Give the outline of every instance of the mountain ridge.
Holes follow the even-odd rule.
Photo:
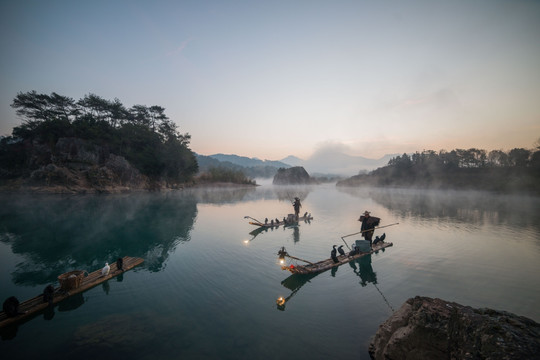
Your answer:
[[[387,154],[378,159],[372,159],[360,156],[355,156],[346,154],[337,150],[327,150],[315,152],[311,157],[305,160],[293,155],[290,155],[280,160],[261,160],[255,157],[250,157],[233,154],[226,154],[220,153],[206,156],[197,154],[198,159],[206,158],[205,162],[213,166],[217,166],[221,163],[229,167],[236,167],[253,169],[264,168],[266,169],[265,173],[277,172],[278,168],[286,168],[298,166],[302,166],[310,173],[350,176],[369,171],[387,165],[389,160],[400,154]],[[203,171],[205,166],[202,166]],[[275,170],[270,169],[275,168]]]

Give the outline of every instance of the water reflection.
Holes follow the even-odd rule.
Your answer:
[[[5,326],[0,329],[0,336],[2,340],[12,340],[17,336],[18,328],[25,323],[41,315],[42,314],[44,320],[48,321],[53,319],[55,315],[55,308],[60,312],[67,312],[72,311],[80,307],[85,304],[86,299],[84,297],[83,293],[79,293],[72,295],[61,301],[57,305],[48,306],[44,309],[20,321]]]
[[[288,225],[280,227],[259,227],[248,234],[252,237],[248,240],[245,240],[245,243],[248,243],[252,241],[259,235],[263,233],[266,233],[270,231],[289,231],[289,229],[292,229],[292,238],[294,243],[298,243],[300,240],[300,224],[295,224],[293,225]],[[311,223],[310,219],[303,222],[309,224]]]
[[[537,197],[532,197],[520,195],[500,195],[477,191],[442,191],[438,190],[406,189],[360,188],[337,187],[338,191],[360,198],[370,198],[388,209],[398,218],[405,220],[421,218],[426,220],[433,219],[445,223],[468,223],[480,226],[489,225],[531,228],[535,232],[540,231],[540,223],[531,214],[540,214],[540,203]]]
[[[377,279],[376,274],[373,270],[371,263],[371,254],[360,258],[353,261],[349,262],[349,264],[355,274],[360,277],[361,281],[360,282],[361,286],[364,287],[369,283],[377,284]]]
[[[294,226],[293,229],[293,239],[294,243],[298,243],[300,240],[300,231],[299,226]]]
[[[302,187],[294,186],[287,186],[283,187],[277,186],[272,189],[280,201],[288,201],[292,204],[294,202],[294,198],[297,197],[303,202],[307,198],[309,193],[314,189],[310,186],[300,186]]]
[[[12,275],[13,283],[34,285],[55,282],[57,276],[75,268],[91,271],[101,267],[104,262],[128,255],[145,259],[143,266],[151,271],[161,271],[169,255],[179,243],[189,241],[190,235],[197,213],[197,201],[195,197],[184,194],[177,196],[170,194],[138,194],[134,196],[41,196],[37,197],[3,196],[1,200],[4,205],[0,211],[0,241],[9,244],[13,253],[23,256],[24,261],[18,264]]]
[[[371,283],[375,286],[389,307],[393,310],[393,309],[377,286],[377,277],[372,267],[372,261],[371,254],[360,257],[348,263],[355,274],[360,277],[360,285],[364,287]],[[281,284],[292,292],[286,297],[281,297],[276,301],[278,310],[284,311],[286,303],[306,284],[322,273],[316,273],[312,274],[293,274],[281,282]],[[331,268],[331,276],[334,278],[338,270],[341,266],[335,266]]]
[[[299,185],[295,186],[289,185],[291,186],[277,186],[259,187],[253,192],[247,192],[244,197],[244,200],[249,200],[254,201],[259,200],[278,199],[279,201],[286,202],[290,205],[289,209],[291,209],[290,213],[294,212],[293,211],[292,204],[294,200],[294,197],[299,197],[302,202],[307,199],[310,192],[314,191],[315,187],[311,185]]]
[[[85,299],[82,292],[73,295],[58,303],[58,311],[62,312],[67,311],[71,311],[76,309],[80,307],[85,304]]]
[[[185,191],[193,196],[198,203],[215,204],[229,204],[244,201],[249,197],[249,194],[254,194],[258,190],[253,186],[246,186],[248,187],[231,188],[227,187],[223,188],[217,187],[206,187],[193,189],[189,189]]]
[[[283,286],[292,291],[290,295],[285,298],[281,297],[278,300],[277,306],[278,310],[284,311],[286,303],[307,283],[312,279],[321,274],[319,272],[314,274],[293,274],[281,282]]]

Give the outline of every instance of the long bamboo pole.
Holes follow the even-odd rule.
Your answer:
[[[312,265],[316,265],[315,264],[306,260],[302,259],[286,254],[285,256],[289,257],[289,258],[301,261],[308,263]]]
[[[248,216],[244,216],[245,220],[246,219],[248,218],[253,220],[257,222],[262,225],[264,224],[260,221],[252,217]]]
[[[358,234],[369,231],[373,231],[377,229],[380,229],[395,225],[397,225],[400,223],[393,223],[395,224],[384,225],[386,226],[375,227],[375,228],[362,231],[347,235],[342,236],[341,238],[343,239],[343,238]]]
[[[341,237],[341,238],[349,250],[351,250],[351,249],[347,243],[344,239],[346,237],[347,237],[369,231],[374,231],[375,229],[379,229],[395,225],[397,225],[400,223],[393,223],[395,224],[391,224],[379,227],[376,227],[373,229],[366,230],[362,231],[347,235]]]

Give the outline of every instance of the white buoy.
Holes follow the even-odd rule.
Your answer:
[[[108,275],[110,271],[110,267],[108,263],[106,262],[105,266],[102,270],[102,276],[104,276]]]

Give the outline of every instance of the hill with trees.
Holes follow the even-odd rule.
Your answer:
[[[241,172],[247,177],[254,178],[271,178],[276,174],[279,168],[287,168],[291,166],[289,165],[278,161],[262,160],[235,155],[216,154],[207,156],[198,154],[196,156],[199,166],[199,171],[202,173],[207,173],[213,169],[218,168],[234,171]]]
[[[438,152],[427,150],[410,155],[406,154],[392,158],[385,167],[379,168],[366,174],[361,174],[338,182],[336,186],[370,186],[393,187],[408,187],[450,189],[475,189],[502,192],[530,192],[540,194],[540,140],[534,149],[515,148],[507,152],[500,150],[487,151],[473,148],[467,150],[463,149],[456,149],[449,152],[442,150]]]
[[[175,123],[165,115],[165,109],[159,106],[135,105],[128,109],[117,99],[110,101],[91,93],[76,101],[72,98],[53,93],[49,95],[32,92],[18,93],[11,105],[24,122],[14,128],[11,136],[2,137],[0,141],[0,181],[3,186],[12,189],[23,187],[57,187],[66,191],[107,191],[135,189],[157,189],[167,187],[177,187],[192,180],[199,168],[194,154],[189,147],[190,135],[180,133]]]

